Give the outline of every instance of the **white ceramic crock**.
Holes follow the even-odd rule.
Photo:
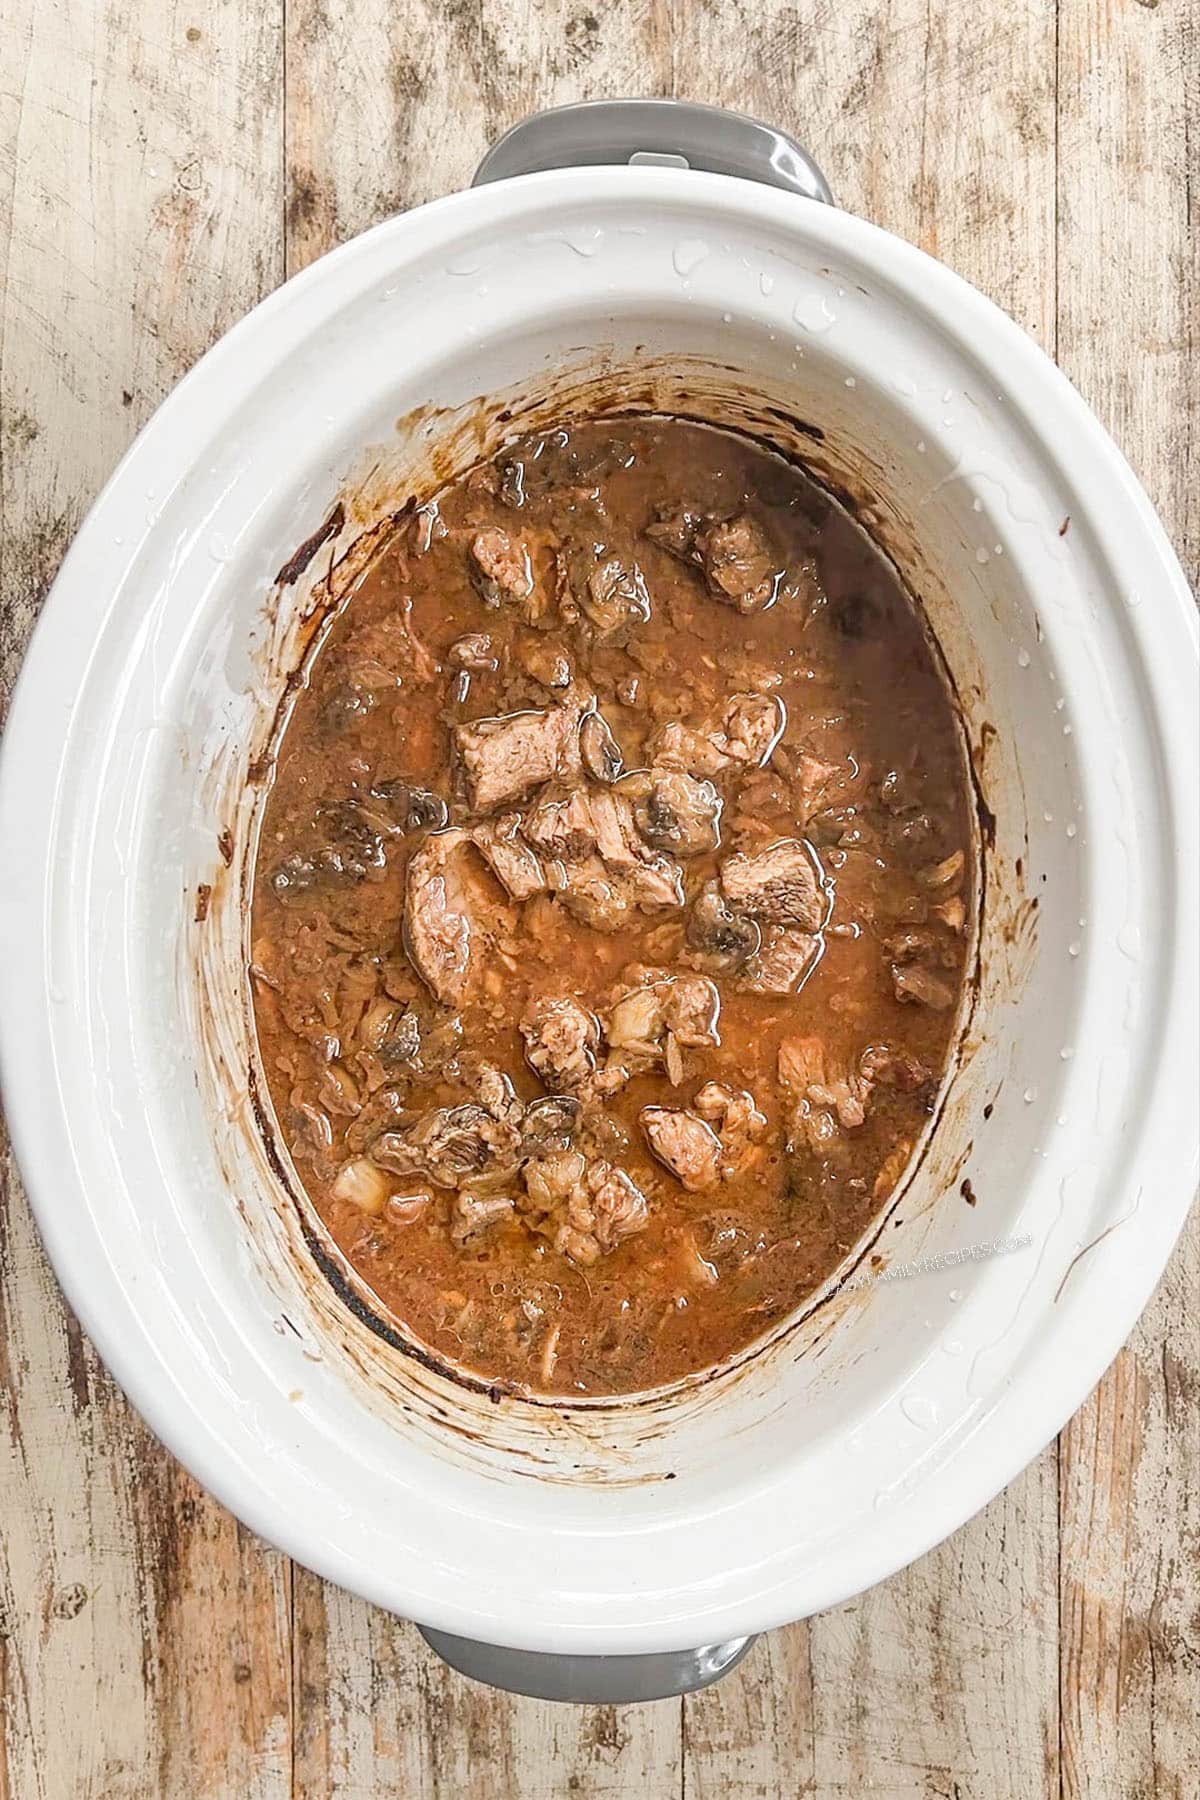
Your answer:
[[[1068,383],[1016,326],[947,269],[861,219],[768,186],[679,167],[588,167],[529,175],[451,197],[385,223],[290,281],[221,341],[150,421],[92,511],[56,581],[18,686],[0,770],[3,1079],[13,1135],[43,1235],[67,1295],[122,1387],[179,1459],[247,1523],[312,1568],[394,1611],[485,1644],[572,1655],[651,1653],[730,1641],[841,1601],[928,1549],[984,1504],[1063,1426],[1120,1346],[1160,1275],[1194,1192],[1196,1119],[1196,640],[1188,588],[1150,506],[1118,452]],[[961,699],[988,822],[980,993],[934,1137],[873,1247],[891,1265],[952,1255],[955,1265],[836,1293],[735,1368],[640,1404],[567,1407],[488,1398],[377,1335],[336,1256],[317,1267],[314,1226],[254,1116],[240,895],[273,715],[330,565],[374,519],[531,423],[614,404],[691,413],[755,428],[850,493],[922,595]],[[275,573],[342,496],[345,522],[299,582],[276,586]]]

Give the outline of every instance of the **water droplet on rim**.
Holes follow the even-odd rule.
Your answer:
[[[804,329],[812,333],[824,332],[829,329],[836,320],[836,314],[832,309],[824,296],[810,295],[798,300],[793,309],[793,318]]]
[[[677,244],[672,253],[672,261],[676,273],[682,277],[686,277],[692,273],[709,254],[709,246],[701,239],[684,239]]]
[[[936,1404],[929,1398],[917,1395],[905,1395],[900,1402],[901,1411],[908,1420],[919,1428],[928,1430],[936,1425],[938,1416]]]

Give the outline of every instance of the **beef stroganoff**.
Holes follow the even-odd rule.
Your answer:
[[[974,921],[970,782],[952,700],[919,616],[895,575],[844,512],[798,469],[747,440],[680,420],[607,418],[519,442],[408,516],[335,622],[294,702],[264,815],[254,889],[251,976],[262,1059],[277,1117],[305,1188],[341,1251],[411,1336],[490,1381],[546,1392],[592,1396],[646,1389],[711,1366],[761,1336],[828,1276],[889,1199],[927,1122],[950,1055]]]

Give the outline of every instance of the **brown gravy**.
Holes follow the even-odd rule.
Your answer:
[[[275,1110],[303,1183],[335,1241],[389,1311],[420,1341],[491,1380],[557,1393],[600,1394],[646,1389],[710,1366],[757,1338],[829,1274],[888,1200],[930,1113],[952,1042],[973,920],[969,779],[951,700],[922,625],[895,575],[843,513],[796,468],[735,436],[675,420],[604,419],[516,444],[408,519],[334,624],[296,700],[265,811],[254,890],[252,974],[260,1048]]]

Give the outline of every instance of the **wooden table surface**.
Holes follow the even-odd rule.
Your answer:
[[[842,203],[934,252],[993,296],[1060,362],[1126,450],[1194,575],[1199,544],[1195,245],[1200,27],[1189,0],[440,0],[4,0],[0,28],[0,695],[7,697],[40,602],[84,510],[140,424],[204,348],[285,276],[385,216],[466,183],[487,142],[534,107],[607,93],[674,93],[743,108],[796,131],[820,157]],[[547,1797],[941,1796],[945,1798],[1200,1796],[1200,1220],[1196,1220],[1133,1339],[1057,1443],[951,1541],[869,1595],[764,1640],[734,1677],[698,1697],[637,1708],[568,1709],[513,1699],[461,1681],[427,1651],[414,1629],[330,1587],[260,1542],[195,1486],[134,1416],[57,1294],[11,1163],[0,1155],[0,1800],[533,1800]]]

